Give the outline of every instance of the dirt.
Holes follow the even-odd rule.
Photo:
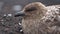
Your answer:
[[[20,26],[19,23],[21,23],[20,20],[22,19],[17,19],[20,17],[15,18],[17,17],[6,16],[2,16],[0,19],[0,34],[23,34],[23,32],[19,30],[23,29],[22,28],[21,24]]]

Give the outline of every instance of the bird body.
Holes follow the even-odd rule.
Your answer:
[[[60,16],[59,13],[60,15],[59,10],[60,9],[56,6],[47,6],[47,7],[41,3],[39,2],[33,2],[35,3],[31,3],[25,6],[22,11],[25,13],[25,16],[23,16],[22,23],[22,27],[24,34],[53,34],[57,32],[55,31],[56,29],[55,25],[56,26],[55,24],[57,23],[57,20],[54,19],[59,16]],[[54,29],[53,30],[53,28],[54,28]]]

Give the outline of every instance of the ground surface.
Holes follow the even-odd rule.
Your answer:
[[[8,17],[4,18],[6,17],[1,17],[0,20],[0,34],[20,34],[21,32],[20,33],[21,26],[19,24],[19,19],[11,17]]]

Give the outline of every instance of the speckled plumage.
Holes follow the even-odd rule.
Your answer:
[[[46,6],[39,2],[33,2],[35,3],[31,3],[25,6],[23,10],[25,13],[26,14],[23,18],[22,22],[23,30],[24,34],[47,34],[51,33],[52,34],[54,30],[53,27],[54,24],[57,23],[57,22],[58,21],[54,22],[57,15],[58,17],[59,13],[59,9],[55,7],[57,6],[50,6],[44,7]],[[33,8],[35,10],[31,10],[32,8],[33,7],[37,8],[35,9]]]

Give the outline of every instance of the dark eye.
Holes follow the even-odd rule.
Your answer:
[[[31,8],[27,8],[26,11],[32,11],[37,10],[36,7],[29,7]]]

